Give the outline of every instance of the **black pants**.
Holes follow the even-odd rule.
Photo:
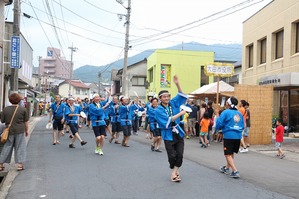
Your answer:
[[[136,117],[132,120],[132,128],[134,133],[136,133],[138,131],[139,125],[139,119],[140,118]]]
[[[179,136],[178,134],[174,133],[173,134],[173,141],[164,140],[165,147],[167,152],[169,164],[170,164],[170,168],[172,169],[175,167],[173,166],[180,167],[181,167],[183,161],[184,145],[184,139]]]

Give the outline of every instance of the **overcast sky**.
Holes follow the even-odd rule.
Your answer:
[[[87,64],[99,66],[107,64],[122,58],[124,53],[123,50],[125,42],[125,25],[126,19],[125,15],[120,21],[117,14],[126,15],[128,0],[123,0],[123,6],[115,0],[21,0],[21,12],[32,16],[32,18],[27,18],[21,15],[21,31],[30,44],[34,51],[33,64],[38,67],[38,56],[46,57],[46,51],[47,47],[54,47],[62,50],[61,54],[70,60],[70,49],[67,48],[73,45],[79,49],[73,55],[74,69]],[[130,47],[129,56],[137,54],[145,50],[152,49],[169,47],[181,43],[196,42],[206,44],[211,44],[220,43],[224,44],[233,43],[242,43],[242,23],[251,16],[270,2],[271,0],[185,0],[131,0]],[[12,21],[13,11],[13,5],[6,7],[5,15],[8,21]]]

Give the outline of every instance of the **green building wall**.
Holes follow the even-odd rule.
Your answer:
[[[201,86],[201,68],[207,64],[214,62],[214,52],[187,51],[181,50],[156,50],[153,54],[148,57],[147,62],[147,78],[148,86],[147,93],[152,92],[157,94],[162,90],[168,90],[173,97],[177,94],[177,90],[176,86],[173,82],[173,76],[177,74],[183,92],[187,94],[197,89]],[[161,74],[161,69],[164,65],[166,70],[166,74]],[[210,76],[207,83],[212,83],[214,77]]]

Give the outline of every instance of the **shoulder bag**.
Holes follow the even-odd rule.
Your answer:
[[[5,144],[8,138],[9,132],[9,130],[15,116],[16,112],[18,108],[18,104],[11,119],[9,126],[3,130],[3,132],[1,136],[1,143]]]

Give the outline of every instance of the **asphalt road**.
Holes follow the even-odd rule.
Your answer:
[[[84,147],[80,146],[79,142],[75,142],[76,149],[68,148],[69,140],[68,136],[62,137],[60,145],[52,145],[51,131],[44,129],[48,118],[44,117],[36,126],[28,143],[28,156],[24,171],[20,172],[14,180],[8,192],[7,199],[23,199],[42,198],[61,199],[124,198],[240,198],[244,199],[251,198],[294,198],[299,197],[298,187],[298,173],[292,175],[288,173],[288,167],[294,167],[298,169],[299,163],[283,161],[256,153],[251,153],[238,155],[237,162],[241,175],[241,179],[233,179],[218,171],[218,167],[224,164],[224,159],[220,145],[215,145],[207,149],[200,149],[196,140],[186,140],[185,158],[180,173],[182,179],[180,183],[171,182],[166,153],[164,149],[162,153],[152,152],[149,147],[148,141],[142,136],[134,136],[130,141],[131,147],[126,148],[119,145],[109,143],[107,138],[104,148],[104,156],[94,155],[94,135],[92,131],[85,128],[81,129],[81,137],[88,142]],[[273,184],[268,183],[274,180]],[[292,184],[295,179],[296,184]],[[292,185],[290,189],[287,188]]]

